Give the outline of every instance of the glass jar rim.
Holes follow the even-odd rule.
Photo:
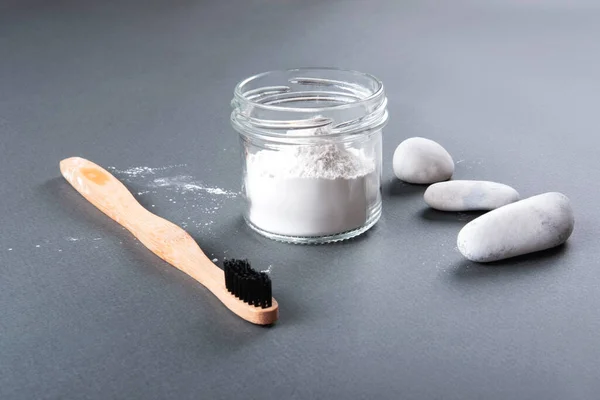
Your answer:
[[[301,67],[296,68],[277,70],[272,70],[253,75],[239,82],[234,89],[234,98],[252,106],[274,111],[297,112],[313,112],[342,110],[359,106],[364,103],[367,103],[382,95],[384,91],[383,82],[372,74],[362,72],[350,69],[345,69],[333,67]],[[243,90],[243,87],[259,79],[272,75],[282,73],[299,72],[304,71],[316,72],[321,71],[347,73],[360,76],[368,79],[376,84],[376,89],[372,93],[365,97],[354,101],[342,104],[319,107],[294,107],[261,103],[248,98]]]

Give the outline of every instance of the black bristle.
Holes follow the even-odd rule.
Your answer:
[[[229,259],[224,259],[224,266],[225,282],[227,290],[241,300],[256,307],[267,308],[272,305],[272,293],[271,280],[267,273],[255,271],[247,260]]]

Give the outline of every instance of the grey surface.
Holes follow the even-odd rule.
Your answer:
[[[600,5],[595,1],[271,1],[168,1],[6,2],[0,5],[0,399],[280,399],[284,398],[497,399],[595,399],[600,391],[600,274],[598,256],[598,209],[600,69]],[[147,188],[154,178],[191,175],[204,185],[237,191],[239,179],[238,140],[228,123],[230,94],[237,80],[257,72],[304,65],[340,66],[373,73],[385,81],[391,120],[385,132],[384,215],[377,227],[358,240],[332,246],[308,247],[279,244],[259,237],[242,224],[240,199],[177,192],[169,188]],[[564,248],[487,267],[466,262],[455,249],[456,233],[474,214],[444,214],[427,210],[422,198],[424,188],[398,184],[392,177],[391,161],[394,148],[403,138],[420,135],[440,141],[457,160],[455,178],[496,180],[513,186],[525,196],[559,190],[571,197],[576,215],[575,233]],[[136,179],[118,174],[146,206],[177,223],[183,223],[209,255],[247,257],[260,269],[272,265],[274,292],[281,305],[281,322],[269,329],[242,322],[190,278],[155,258],[126,232],[86,202],[59,177],[58,160],[75,154],[121,170],[137,166],[160,167],[185,164]]]

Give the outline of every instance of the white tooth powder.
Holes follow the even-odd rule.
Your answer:
[[[244,217],[250,227],[267,238],[300,244],[329,243],[349,239],[365,232],[375,224],[381,216],[382,206],[381,187],[382,133],[388,119],[387,100],[382,82],[370,74],[333,68],[297,68],[258,74],[245,79],[236,85],[232,102],[231,125],[240,136],[243,171]]]
[[[279,151],[263,150],[248,155],[245,185],[246,194],[249,205],[248,220],[255,226],[270,233],[286,236],[326,236],[357,229],[365,224],[369,215],[369,205],[378,194],[378,182],[374,160],[364,156],[361,151],[344,149],[340,144],[328,144],[304,146],[283,146]]]

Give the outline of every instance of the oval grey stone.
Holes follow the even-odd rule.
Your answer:
[[[574,227],[574,217],[569,198],[560,193],[550,192],[522,200],[496,209],[477,218],[466,225],[458,234],[457,243],[458,249],[467,259],[477,262],[491,262],[551,248],[564,243],[570,236]]]
[[[454,163],[452,158],[448,152],[439,144],[435,141],[419,137],[414,137],[405,140],[399,144],[395,151],[393,158],[393,169],[396,177],[408,183],[421,184],[428,184],[448,180],[452,175],[454,171]]]
[[[428,187],[424,194],[424,200],[432,208],[443,211],[461,211],[484,210],[492,210],[514,202],[519,200],[519,193],[510,186],[499,183],[487,181],[463,180],[452,181],[436,183]]]

